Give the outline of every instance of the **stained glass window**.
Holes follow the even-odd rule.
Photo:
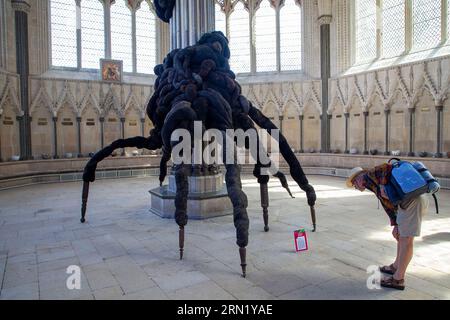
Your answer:
[[[405,0],[383,0],[383,12],[382,16],[383,22],[382,31],[383,29],[382,38],[383,57],[394,57],[403,53],[405,49]]]
[[[81,19],[82,41],[82,68],[90,68],[99,69],[99,60],[104,57],[104,11],[102,3],[98,0],[81,0]]]
[[[236,5],[230,17],[230,44],[231,56],[230,63],[232,70],[236,73],[243,73],[251,71],[250,50],[250,37],[249,14],[240,0]]]
[[[52,65],[60,67],[77,67],[77,48],[76,25],[76,5],[75,0],[51,0],[51,31],[52,53]]]
[[[115,4],[112,4],[111,9],[111,37],[112,59],[123,60],[123,70],[126,72],[132,72],[133,66],[132,59],[132,22],[131,11],[126,4],[127,0],[116,0]]]
[[[301,52],[302,46],[302,20],[301,9],[297,4],[295,0],[287,0],[281,9],[280,14],[280,32],[281,70],[300,70],[302,66],[302,56]]]
[[[355,22],[356,31],[355,40],[356,44],[355,53],[356,62],[359,63],[367,62],[376,58],[377,54],[376,36],[377,32],[376,13],[376,0],[359,0],[355,2],[355,15],[356,13]]]
[[[136,12],[136,36],[137,68],[137,72],[149,74],[153,73],[153,70],[156,63],[156,23],[155,16],[151,10],[147,2],[143,1],[141,4],[141,8]]]
[[[271,6],[269,0],[263,0],[260,5],[260,8],[256,11],[255,19],[256,67],[258,72],[276,71],[277,68],[276,63],[277,59],[276,50],[277,46],[276,41],[276,12]]]
[[[441,40],[441,0],[413,0],[413,46],[414,50],[420,50],[433,48],[440,44]]]

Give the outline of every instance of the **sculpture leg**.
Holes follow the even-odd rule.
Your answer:
[[[263,209],[264,229],[265,233],[269,231],[268,220],[269,220],[268,216],[269,198],[268,191],[268,187],[267,183],[261,183],[260,185],[260,189],[261,205]]]
[[[176,165],[174,169],[177,190],[175,200],[175,219],[180,229],[179,232],[180,261],[183,257],[184,249],[184,229],[187,224],[188,220],[187,211],[187,203],[189,190],[188,175],[189,175],[191,166],[182,164],[183,165]]]
[[[246,251],[245,249],[248,244],[248,239],[249,221],[247,212],[248,200],[246,194],[242,190],[242,186],[240,176],[240,169],[238,165],[232,164],[234,165],[226,165],[227,172],[225,177],[228,194],[233,206],[234,224],[236,228],[237,244],[240,249],[239,249],[241,260],[242,274],[244,278],[246,275]]]

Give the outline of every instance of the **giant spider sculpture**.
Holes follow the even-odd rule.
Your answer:
[[[85,222],[86,206],[90,182],[95,181],[95,171],[98,163],[113,153],[116,149],[130,147],[152,150],[162,149],[159,178],[161,186],[167,174],[167,164],[171,158],[172,149],[180,142],[170,140],[175,129],[185,129],[193,133],[194,121],[202,121],[203,130],[219,129],[225,138],[227,129],[256,130],[254,123],[269,133],[278,128],[241,94],[241,88],[229,66],[230,52],[227,39],[222,32],[213,32],[203,35],[196,45],[182,49],[172,50],[165,59],[163,64],[156,66],[154,71],[157,76],[155,91],[148,104],[146,111],[154,126],[149,137],[139,137],[117,140],[94,155],[87,164],[84,171],[83,201],[81,222]],[[234,222],[244,278],[246,273],[246,249],[248,242],[249,219],[247,213],[247,197],[242,188],[240,177],[240,166],[235,162],[230,164],[225,164],[226,172],[225,178],[228,194],[233,206]],[[179,235],[180,243],[180,260],[183,256],[184,244],[184,229],[187,224],[188,175],[197,168],[189,163],[182,163],[173,166],[172,172],[176,180],[175,219],[180,229]],[[289,166],[291,176],[306,194],[311,211],[315,231],[315,215],[314,208],[316,197],[314,189],[309,183],[300,164],[284,136],[280,132],[279,141],[279,150]],[[253,173],[261,187],[261,199],[266,233],[268,229],[268,205],[267,184],[270,177],[262,173],[261,169],[268,165],[263,165],[258,155]],[[286,178],[282,172],[274,174],[291,195]],[[204,166],[199,170],[216,171],[216,166]],[[258,136],[258,147],[265,152]],[[224,142],[223,159],[227,151]]]

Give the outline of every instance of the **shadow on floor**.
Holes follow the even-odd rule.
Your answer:
[[[435,242],[444,242],[442,241],[450,242],[450,232],[440,232],[442,233],[438,233],[426,236],[423,237],[423,241],[428,242],[426,241]]]

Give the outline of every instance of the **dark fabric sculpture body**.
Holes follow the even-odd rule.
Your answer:
[[[202,121],[204,131],[213,128],[222,131],[224,138],[226,129],[256,130],[255,124],[271,133],[270,129],[278,129],[275,125],[247,100],[241,93],[241,88],[229,66],[230,53],[227,40],[222,32],[213,32],[204,35],[195,46],[175,50],[168,54],[163,64],[155,67],[156,80],[154,93],[150,100],[146,111],[154,126],[148,138],[141,137],[119,140],[97,153],[86,166],[83,178],[85,182],[95,181],[95,170],[98,163],[118,148],[133,147],[155,150],[162,148],[163,153],[160,166],[160,181],[162,185],[167,173],[167,164],[171,157],[172,148],[177,142],[171,142],[171,136],[174,130],[182,128],[193,133],[194,121]],[[235,164],[227,164],[225,177],[228,193],[233,206],[237,240],[237,245],[244,249],[248,243],[249,220],[247,214],[247,198],[242,189],[239,166]],[[182,164],[174,167],[173,171],[176,179],[177,191],[175,202],[175,219],[181,229],[187,224],[188,218],[186,213],[188,192],[188,177],[192,169],[192,164]],[[296,157],[284,136],[280,133],[280,151],[290,168],[291,176],[307,195],[308,204],[313,207],[316,200],[315,190],[309,183]],[[260,184],[268,185],[269,176],[261,174],[262,165],[259,157],[253,173]],[[286,189],[290,192],[286,178],[283,173],[277,171],[275,175]],[[264,150],[258,139],[259,150]],[[226,147],[223,151],[225,156]]]

